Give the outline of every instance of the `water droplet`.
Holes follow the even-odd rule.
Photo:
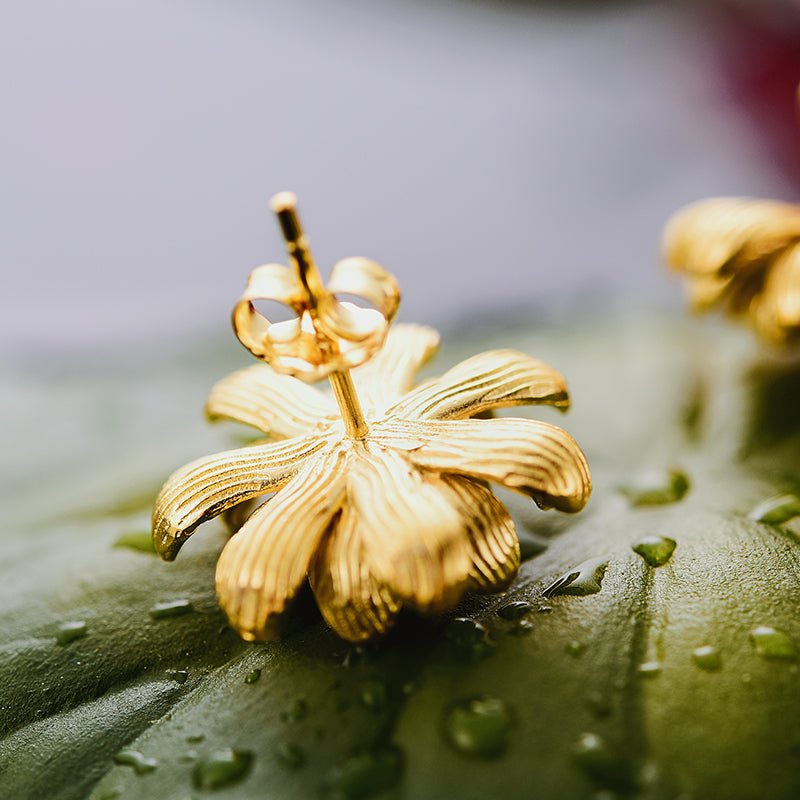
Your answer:
[[[275,755],[284,765],[292,769],[297,769],[301,767],[305,764],[306,758],[305,754],[301,748],[290,742],[281,742],[275,746]]]
[[[775,525],[782,524],[800,516],[800,499],[796,495],[788,494],[765,500],[752,509],[748,516],[752,520],[763,523]]]
[[[509,632],[514,635],[526,635],[534,630],[534,624],[528,619],[521,619],[516,622]]]
[[[490,651],[492,644],[486,627],[473,619],[461,617],[452,619],[445,625],[444,632],[445,637],[457,647],[464,654],[476,659],[485,655]]]
[[[285,722],[296,722],[305,718],[307,714],[308,708],[306,701],[302,698],[298,698],[291,703],[288,708],[281,712],[280,715],[281,720]]]
[[[196,764],[193,773],[194,784],[198,789],[211,790],[222,788],[242,780],[250,771],[253,760],[253,754],[248,751],[241,751],[228,748],[213,753]]]
[[[389,747],[377,751],[356,755],[331,770],[326,781],[327,796],[333,800],[362,800],[390,788],[398,782],[403,770],[403,757],[399,748]]]
[[[192,603],[186,599],[177,599],[175,600],[157,603],[150,609],[149,614],[152,619],[157,620],[180,616],[189,613],[193,610]]]
[[[186,742],[192,744],[196,744],[204,741],[205,737],[203,734],[194,734],[186,737]]]
[[[450,620],[446,625],[444,629],[444,635],[450,641],[460,646],[468,646],[485,640],[488,634],[487,629],[481,623],[469,618],[462,617],[458,617]]]
[[[722,663],[721,656],[718,650],[714,646],[706,645],[697,648],[692,651],[692,658],[697,666],[707,671],[716,671],[721,669]]]
[[[632,548],[634,552],[641,556],[648,565],[652,567],[658,567],[662,566],[668,562],[676,548],[677,544],[675,540],[662,536],[652,535],[643,537]]]
[[[631,784],[628,766],[613,747],[599,735],[591,733],[584,733],[579,738],[572,750],[575,761],[591,779],[603,786],[620,787],[627,787]]]
[[[261,669],[256,668],[247,673],[244,679],[245,684],[254,684],[260,679],[261,675]]]
[[[542,592],[542,596],[549,597],[560,595],[576,595],[583,596],[600,592],[603,578],[608,565],[608,558],[596,558],[585,561],[561,576],[552,583]]]
[[[178,760],[182,763],[193,763],[197,760],[198,756],[198,752],[195,750],[190,750],[180,756]]]
[[[565,647],[565,651],[570,655],[574,657],[578,657],[584,653],[586,649],[586,644],[575,640],[571,640]]]
[[[456,749],[462,752],[483,757],[495,757],[504,752],[508,746],[509,734],[512,724],[511,712],[503,701],[497,698],[485,697],[463,701],[449,708],[444,719],[444,728],[447,739]]]
[[[130,532],[123,534],[116,539],[112,545],[116,548],[125,548],[144,553],[152,554],[156,553],[153,542],[151,531],[138,531],[136,532]]]
[[[639,664],[637,671],[640,675],[647,677],[654,677],[660,674],[662,670],[662,664],[658,661],[650,661]]]
[[[130,749],[125,749],[114,755],[114,762],[118,765],[128,766],[132,767],[137,775],[144,775],[154,771],[158,767],[157,759],[145,757],[141,752]]]
[[[379,679],[375,678],[369,680],[362,685],[360,696],[364,705],[374,710],[380,710],[386,705],[387,699],[387,688],[384,682]]]
[[[761,626],[751,631],[750,638],[757,654],[767,659],[786,660],[794,660],[797,655],[795,644],[788,635],[781,631],[767,626]]]
[[[543,614],[547,614],[552,612],[552,607],[547,605],[543,605],[538,607],[538,612]]]
[[[682,470],[672,469],[664,476],[654,480],[647,478],[631,486],[623,486],[620,490],[622,494],[626,496],[632,506],[637,507],[644,507],[670,504],[680,501],[688,492],[691,485],[687,475]]]
[[[591,713],[597,718],[604,718],[609,716],[612,712],[612,708],[609,700],[604,694],[598,691],[592,691],[587,698],[587,704]]]
[[[70,643],[87,635],[87,623],[84,621],[71,621],[63,623],[58,627],[56,635],[56,643],[60,645],[65,645]]]
[[[502,619],[509,620],[518,620],[531,612],[534,609],[531,603],[524,601],[513,601],[499,607],[496,612]]]
[[[180,684],[184,684],[187,680],[189,676],[188,670],[167,670],[166,673],[170,678]]]

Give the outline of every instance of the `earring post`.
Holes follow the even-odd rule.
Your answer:
[[[309,314],[313,323],[315,322],[319,306],[327,297],[328,293],[323,283],[297,212],[297,198],[292,192],[281,192],[273,197],[270,205],[277,217],[285,241],[288,254],[305,291]],[[331,373],[328,377],[342,417],[348,436],[357,439],[363,439],[369,431],[350,370],[339,370]],[[319,340],[325,339],[326,348],[336,349],[337,345],[322,334],[314,324],[315,334]]]

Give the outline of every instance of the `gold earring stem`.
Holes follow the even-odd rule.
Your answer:
[[[290,258],[297,271],[301,283],[306,293],[309,313],[313,322],[315,322],[319,305],[327,293],[313,258],[307,238],[302,228],[297,211],[297,200],[295,194],[288,192],[282,192],[272,197],[271,208],[277,216]],[[347,434],[352,438],[361,439],[367,435],[368,428],[358,396],[349,370],[333,371],[328,377],[335,397],[338,403]],[[324,340],[326,346],[337,350],[337,344],[323,336],[315,326],[318,339]]]

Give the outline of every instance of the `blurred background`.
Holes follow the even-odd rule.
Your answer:
[[[712,194],[744,194],[799,199],[800,135],[796,119],[795,89],[800,77],[800,7],[792,2],[479,2],[475,0],[70,0],[30,0],[2,5],[0,31],[2,124],[0,128],[0,256],[3,272],[0,314],[0,356],[7,367],[57,357],[61,361],[118,348],[132,352],[229,336],[229,313],[252,267],[285,257],[267,199],[279,189],[295,190],[323,272],[345,255],[370,255],[395,272],[405,293],[400,317],[442,325],[502,311],[526,314],[552,302],[677,303],[681,290],[659,269],[659,234],[666,217],[681,204]]]

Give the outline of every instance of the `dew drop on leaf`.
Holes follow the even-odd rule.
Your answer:
[[[145,757],[141,752],[130,749],[125,749],[114,755],[114,762],[118,765],[128,766],[132,767],[137,775],[144,775],[154,771],[158,767],[157,759]]]
[[[256,668],[247,673],[244,679],[244,684],[254,684],[260,679],[261,675],[261,669]]]
[[[633,551],[642,557],[647,564],[652,567],[660,567],[667,563],[670,559],[676,548],[677,544],[675,540],[664,536],[651,535],[644,537],[632,546]]]
[[[403,770],[403,757],[401,751],[394,747],[387,747],[382,749],[354,756],[331,770],[326,781],[326,796],[332,800],[360,800],[368,798],[395,785],[401,777]]]
[[[387,699],[387,689],[386,684],[381,680],[376,678],[369,680],[362,685],[360,695],[361,700],[364,705],[374,710],[380,710],[386,705]]]
[[[204,790],[213,790],[226,787],[243,779],[250,771],[253,760],[253,754],[248,751],[242,751],[228,748],[213,753],[197,763],[193,771],[193,781],[196,788]]]
[[[571,640],[573,641],[568,642],[565,648],[566,653],[574,657],[580,657],[586,649],[586,645],[583,643],[576,640]]]
[[[760,626],[751,631],[750,638],[756,653],[766,659],[785,660],[794,660],[797,656],[795,644],[786,633],[768,626]]]
[[[592,691],[587,697],[587,704],[592,715],[599,719],[607,717],[612,713],[612,707],[606,695],[599,691]]]
[[[573,569],[565,573],[543,590],[542,596],[549,597],[560,595],[576,595],[581,596],[598,593],[601,589],[602,581],[608,565],[608,558],[596,558],[585,561]]]
[[[84,621],[69,621],[59,625],[56,635],[56,643],[60,645],[65,645],[70,643],[87,635],[87,623]]]
[[[170,678],[180,684],[184,684],[187,680],[189,676],[188,670],[167,670],[166,673]]]
[[[660,674],[662,669],[662,664],[658,661],[649,661],[640,664],[637,669],[637,673],[645,677],[654,677]]]
[[[682,500],[688,492],[691,485],[687,475],[682,470],[672,469],[662,478],[654,480],[648,478],[629,486],[624,486],[620,488],[621,493],[625,496],[633,507],[645,507],[671,504]]]
[[[721,656],[718,650],[714,646],[706,645],[697,648],[692,651],[692,659],[697,666],[707,671],[716,671],[721,669],[722,663]]]
[[[800,499],[796,495],[788,494],[765,500],[752,509],[748,516],[752,520],[763,523],[775,525],[782,524],[800,516]]]
[[[484,625],[477,621],[466,617],[458,617],[450,620],[444,627],[444,636],[459,650],[460,655],[468,657],[474,660],[480,659],[489,653],[493,645],[489,637],[489,631]]]
[[[464,617],[457,617],[450,620],[446,625],[444,629],[444,633],[447,639],[453,643],[460,646],[469,646],[476,643],[481,642],[487,638],[488,632],[484,625],[477,621]]]
[[[497,615],[506,620],[516,620],[522,618],[533,610],[533,606],[529,602],[523,601],[513,601],[499,607],[496,611]]]
[[[297,769],[305,765],[306,757],[302,749],[295,744],[290,742],[279,742],[275,748],[275,755],[282,764],[292,769]]]
[[[193,763],[197,760],[198,756],[198,752],[195,750],[189,750],[177,759],[182,763]]]
[[[447,710],[444,721],[444,729],[447,740],[455,748],[461,752],[482,757],[496,757],[505,751],[508,745],[510,731],[512,724],[512,715],[505,703],[500,699],[487,697],[466,700],[453,705]]]
[[[510,633],[517,636],[525,635],[534,630],[534,625],[531,620],[523,618],[517,621],[510,630]]]
[[[190,613],[193,609],[191,602],[186,599],[178,599],[170,601],[156,603],[150,610],[149,614],[152,619],[157,620],[175,617]]]
[[[582,733],[573,747],[572,751],[575,761],[591,779],[602,786],[619,787],[628,787],[630,783],[630,775],[628,767],[625,761],[611,745],[602,737],[593,733]]]

